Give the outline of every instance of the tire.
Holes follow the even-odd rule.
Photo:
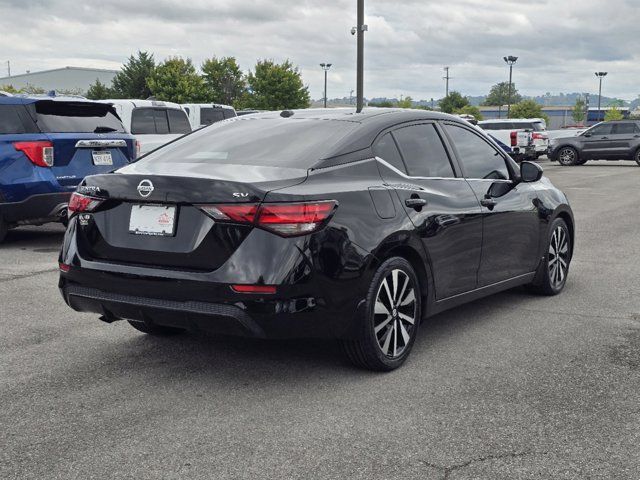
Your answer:
[[[559,149],[558,151],[557,158],[559,163],[564,166],[573,166],[578,165],[580,160],[579,155],[576,149],[572,147],[567,146]]]
[[[581,166],[587,163],[588,160],[584,159],[581,159],[577,161],[575,165],[580,166]]]
[[[419,281],[412,266],[405,258],[394,257],[385,261],[376,271],[367,294],[364,311],[359,320],[357,336],[355,340],[344,340],[342,346],[348,358],[354,365],[369,370],[382,372],[391,371],[401,366],[409,356],[417,335],[421,318],[422,304]]]
[[[572,249],[570,232],[564,219],[558,218],[551,225],[548,236],[546,253],[537,276],[536,277],[536,283],[529,285],[529,289],[536,293],[549,296],[555,296],[562,292],[566,284],[572,257]]]
[[[0,217],[0,243],[2,243],[6,237],[8,230],[8,226],[6,222],[5,223],[2,217]]]
[[[640,166],[640,148],[635,152],[634,157],[634,159],[636,163]]]
[[[155,336],[168,336],[180,334],[185,332],[185,330],[177,328],[161,326],[152,324],[145,322],[133,321],[129,320],[128,323],[135,329],[143,333]]]

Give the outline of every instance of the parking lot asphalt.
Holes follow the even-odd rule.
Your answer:
[[[75,313],[66,307],[57,290],[57,250],[64,231],[59,226],[13,230],[0,250],[0,478],[5,479],[259,479],[640,479],[640,241],[640,168],[631,162],[591,162],[582,167],[566,168],[543,162],[547,175],[568,194],[577,218],[577,248],[565,293],[555,298],[538,297],[517,288],[442,314],[425,323],[408,363],[401,369],[385,375],[359,371],[344,361],[334,341],[265,341],[189,335],[169,338],[149,338],[121,322],[109,326],[98,321],[95,315]]]

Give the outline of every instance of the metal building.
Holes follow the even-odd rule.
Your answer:
[[[16,75],[0,78],[0,87],[9,85],[19,89],[30,87],[41,88],[47,91],[51,90],[76,92],[81,94],[86,92],[91,84],[94,84],[98,78],[102,84],[110,86],[114,77],[118,72],[115,70],[110,70],[79,67],[67,67],[62,68]]]

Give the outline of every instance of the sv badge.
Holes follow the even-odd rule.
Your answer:
[[[246,198],[250,195],[247,193],[233,193],[233,197],[236,198]]]

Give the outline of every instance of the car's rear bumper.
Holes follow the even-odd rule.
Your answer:
[[[4,203],[0,203],[0,215],[5,222],[12,224],[34,224],[43,223],[60,220],[66,213],[66,209],[72,192],[59,192],[34,195],[20,202]]]

